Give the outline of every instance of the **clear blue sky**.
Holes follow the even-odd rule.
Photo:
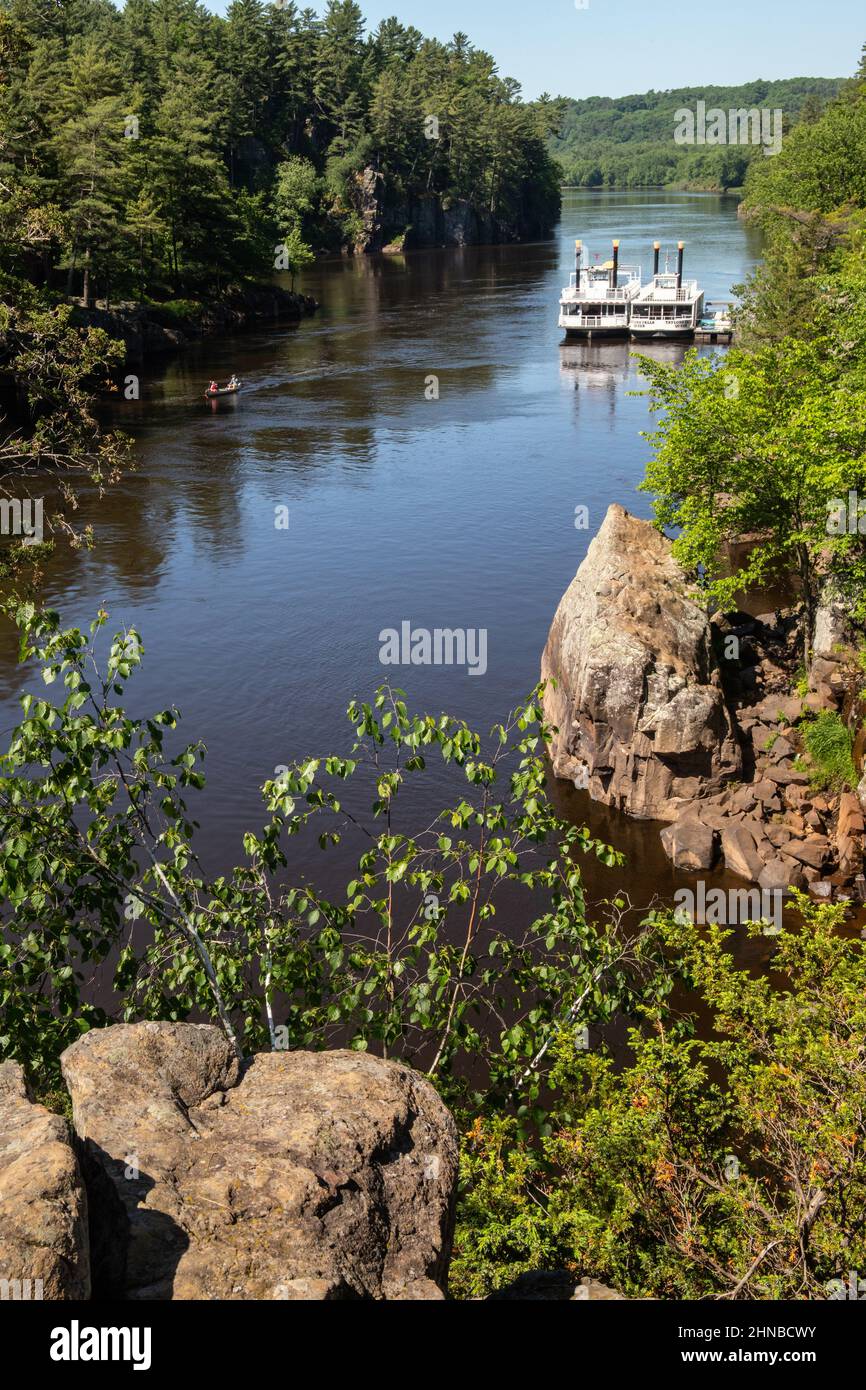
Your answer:
[[[432,36],[447,40],[457,29],[466,32],[474,44],[492,53],[501,73],[520,80],[527,98],[534,98],[544,90],[568,96],[617,95],[703,83],[729,85],[756,79],[800,76],[847,77],[855,70],[866,35],[866,7],[861,0],[729,0],[717,5],[704,0],[589,0],[587,9],[576,9],[575,0],[358,0],[371,28],[390,14]],[[322,12],[326,0],[297,0],[300,9],[306,2]],[[205,0],[211,8],[224,12],[228,0]]]

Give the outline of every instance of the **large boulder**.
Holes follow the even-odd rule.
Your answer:
[[[687,582],[672,554],[670,542],[651,525],[613,504],[557,610],[542,658],[542,679],[556,678],[557,688],[547,685],[544,696],[545,718],[559,729],[550,748],[555,773],[587,784],[592,797],[634,816],[675,821],[680,808],[697,796],[709,795],[740,775],[742,759],[712,648],[710,621],[689,595]]]
[[[0,1299],[33,1299],[76,1300],[90,1298],[86,1192],[66,1120],[29,1099],[21,1066],[9,1060],[0,1065]]]
[[[733,822],[721,829],[721,846],[726,867],[740,877],[757,883],[764,867],[764,863],[757,849],[758,838],[761,834],[761,823],[751,819],[747,821]]]
[[[711,869],[716,857],[715,830],[699,818],[695,812],[686,811],[676,822],[669,823],[661,832],[662,843],[675,868],[694,871]]]
[[[457,1142],[453,1120],[430,1084],[411,1069],[358,1052],[275,1052],[254,1056],[241,1071],[220,1030],[206,1025],[144,1023],[92,1031],[63,1053],[63,1072],[72,1097],[75,1126],[93,1161],[107,1174],[122,1207],[114,1242],[125,1246],[124,1287],[104,1292],[135,1299],[441,1299],[450,1251],[457,1170]]]

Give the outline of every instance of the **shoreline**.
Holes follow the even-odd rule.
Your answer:
[[[186,300],[169,301],[165,304],[121,305],[113,309],[75,306],[70,320],[78,328],[102,328],[111,338],[124,342],[126,362],[141,362],[147,358],[182,351],[194,343],[219,334],[233,333],[261,323],[275,323],[283,320],[298,321],[315,313],[319,306],[314,298],[273,285],[251,285],[230,291],[219,299],[202,301]]]

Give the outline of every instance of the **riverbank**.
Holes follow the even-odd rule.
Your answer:
[[[725,197],[729,196],[741,199],[745,193],[742,185],[724,186],[717,183],[701,181],[674,181],[670,183],[624,184],[585,185],[563,182],[562,187],[563,191],[586,193],[634,193],[660,191],[671,193],[683,192],[690,193],[707,193]]]
[[[137,362],[149,357],[177,352],[204,338],[236,333],[255,325],[300,319],[315,312],[319,305],[314,298],[270,284],[235,287],[218,298],[201,301],[185,299],[156,304],[122,304],[112,308],[93,306],[86,309],[78,303],[72,313],[72,323],[78,327],[103,329],[111,338],[124,342],[127,362]]]

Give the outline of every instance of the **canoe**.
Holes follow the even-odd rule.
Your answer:
[[[207,388],[204,393],[206,398],[211,398],[234,394],[238,392],[242,384],[240,382],[233,386],[228,386],[214,390]]]

